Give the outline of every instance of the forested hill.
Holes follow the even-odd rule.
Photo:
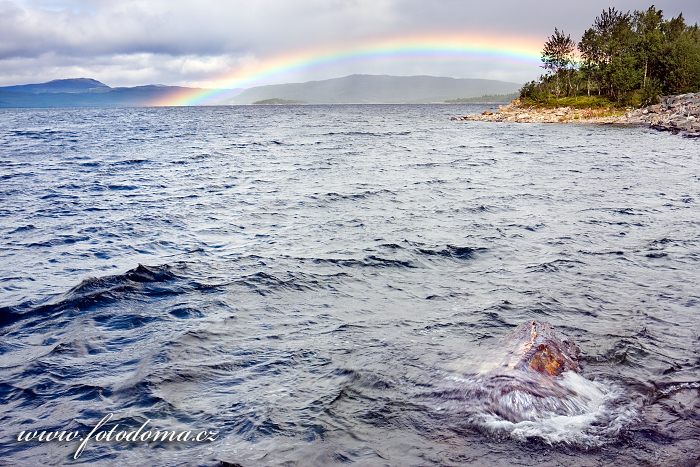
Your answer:
[[[661,95],[679,94],[700,91],[700,29],[697,24],[691,25],[687,24],[682,14],[670,19],[665,18],[662,11],[653,6],[643,11],[623,12],[611,7],[600,14],[577,42],[557,28],[543,46],[542,60],[545,73],[539,80],[526,84],[521,90],[521,99],[544,103],[564,97],[581,96],[598,96],[615,104],[638,106],[656,103]]]

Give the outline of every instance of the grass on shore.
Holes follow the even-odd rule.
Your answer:
[[[529,98],[520,98],[520,105],[530,106],[538,108],[545,108],[568,107],[575,109],[601,109],[622,110],[619,104],[614,103],[606,98],[599,96],[574,96],[570,97],[549,97],[543,100],[536,100]]]
[[[529,107],[543,111],[552,110],[560,108],[568,108],[572,110],[565,115],[560,117],[560,121],[582,120],[606,118],[611,117],[620,117],[626,113],[625,108],[603,97],[597,96],[585,96],[563,97],[558,98],[550,96],[544,100],[536,100],[528,98],[521,98],[512,102],[520,107]]]

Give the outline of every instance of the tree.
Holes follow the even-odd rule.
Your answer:
[[[632,17],[629,12],[623,13],[613,8],[609,8],[601,13],[595,20],[593,26],[586,31],[579,46],[580,51],[588,69],[594,70],[598,84],[598,90],[614,100],[618,99],[622,93],[634,87],[635,74],[629,68],[634,65],[631,56],[634,51],[634,42],[636,38],[632,29]]]
[[[690,31],[685,31],[674,41],[668,45],[663,61],[666,74],[663,91],[670,94],[676,94],[696,91],[700,86],[700,44]]]
[[[545,43],[541,58],[543,63],[543,67],[554,75],[556,80],[556,93],[558,98],[560,94],[559,78],[562,74],[566,74],[569,80],[568,82],[567,95],[571,87],[570,80],[570,76],[568,72],[574,61],[573,53],[575,49],[575,43],[569,35],[565,35],[563,31],[559,31],[556,27],[554,33]]]
[[[637,46],[637,51],[640,61],[643,65],[643,74],[642,89],[646,89],[649,75],[657,77],[659,64],[663,43],[662,27],[663,23],[663,14],[661,10],[657,10],[653,5],[644,12],[639,11],[635,12],[633,23],[635,32],[639,38]]]
[[[602,60],[602,47],[600,43],[601,38],[592,27],[584,32],[581,40],[578,45],[578,47],[581,57],[581,70],[587,82],[587,95],[590,95],[592,81],[598,82],[600,77],[599,73]],[[598,94],[600,94],[600,87],[598,87]]]
[[[594,91],[613,103],[638,106],[655,102],[662,93],[673,94],[691,92],[700,92],[700,27],[687,25],[682,14],[670,19],[664,19],[662,11],[653,6],[645,10],[625,13],[611,7],[602,11],[583,35],[579,43],[575,44],[568,35],[556,28],[544,45],[541,57],[546,73],[538,80],[523,87],[520,95],[536,102],[544,102],[551,99],[552,95],[561,96],[562,80],[566,79],[568,96],[590,95]],[[574,60],[574,45],[578,48],[580,59],[578,63]]]
[[[662,91],[669,94],[692,92],[700,89],[700,36],[697,25],[688,28],[683,17],[681,13],[679,16],[663,23],[661,30],[664,37],[664,41],[660,61],[660,72],[663,76]]]

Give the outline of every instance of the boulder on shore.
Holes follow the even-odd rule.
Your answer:
[[[643,108],[634,110],[626,114],[624,123],[648,125],[652,128],[662,131],[669,131],[675,134],[681,134],[688,137],[700,137],[700,92],[679,95],[667,96],[662,97],[660,103]]]

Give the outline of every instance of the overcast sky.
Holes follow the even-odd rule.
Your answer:
[[[623,10],[644,9],[651,4],[638,1],[590,0],[492,0],[488,1],[442,0],[203,0],[189,1],[167,0],[0,0],[0,85],[25,83],[72,77],[92,77],[113,86],[128,86],[152,83],[207,86],[215,78],[235,69],[243,63],[262,62],[271,57],[326,44],[353,44],[378,38],[414,34],[457,33],[519,36],[544,41],[557,25],[577,40],[599,12],[611,5]],[[491,78],[522,82],[535,78],[541,73],[536,63],[515,63],[499,60],[414,59],[400,60],[355,60],[272,77],[258,84],[328,78],[354,73],[423,74],[459,77]],[[700,22],[700,0],[668,0],[655,3],[668,17],[683,12],[689,23]]]

